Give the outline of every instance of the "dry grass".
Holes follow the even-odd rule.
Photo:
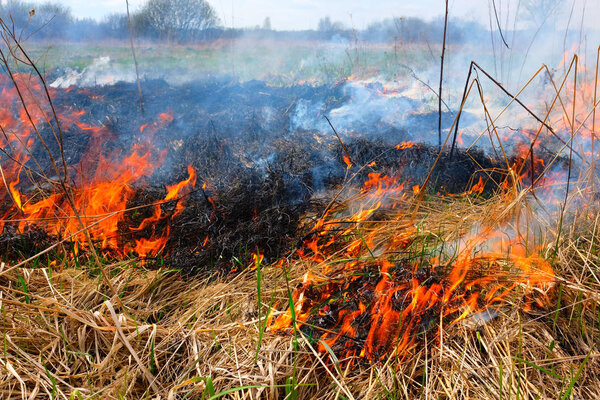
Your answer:
[[[0,397],[8,399],[54,398],[59,399],[119,399],[248,398],[253,399],[448,398],[516,399],[535,398],[599,398],[600,295],[598,204],[588,186],[574,184],[564,218],[542,212],[528,191],[517,187],[484,202],[465,195],[448,199],[428,198],[413,215],[411,203],[396,199],[399,206],[359,224],[372,245],[361,246],[356,260],[388,258],[385,245],[401,235],[407,242],[426,245],[432,236],[438,245],[447,244],[447,258],[439,264],[450,269],[461,240],[473,236],[484,227],[523,241],[526,248],[551,263],[556,275],[547,305],[526,311],[524,290],[517,290],[505,299],[490,322],[471,317],[453,325],[440,316],[438,334],[424,334],[401,354],[374,361],[360,359],[338,363],[330,353],[317,351],[317,344],[298,330],[264,333],[266,314],[278,316],[286,311],[290,294],[310,271],[324,283],[344,276],[344,271],[328,268],[327,263],[346,253],[349,244],[342,240],[320,261],[291,257],[282,264],[246,269],[236,275],[212,279],[184,278],[172,270],[146,270],[131,260],[104,265],[99,258],[79,265],[73,257],[44,262],[43,257],[21,265],[0,265]],[[331,216],[355,215],[375,200],[363,195],[349,195]],[[513,268],[509,256],[489,263],[488,275]],[[570,120],[571,139],[577,134],[574,115]],[[357,240],[358,232],[340,236]]]
[[[266,266],[261,269],[261,321],[257,309],[257,271],[247,270],[235,276],[209,280],[183,278],[171,270],[149,271],[136,266],[133,260],[104,266],[116,294],[112,293],[96,267],[74,268],[72,259],[47,266],[0,270],[1,327],[0,388],[1,398],[170,398],[235,398],[396,398],[559,398],[597,398],[600,393],[597,343],[600,339],[597,218],[592,208],[572,216],[572,229],[563,235],[555,260],[557,286],[551,306],[526,313],[517,295],[503,306],[499,316],[484,325],[473,319],[443,328],[439,337],[426,336],[424,345],[414,346],[403,360],[394,357],[378,362],[332,363],[328,353],[318,353],[314,344],[301,335],[266,332],[261,336],[265,315],[270,308],[285,309],[288,279],[292,288],[300,282],[305,271],[319,266],[312,262],[296,260],[288,267]],[[443,232],[446,240],[459,236],[507,205],[495,199],[473,205],[468,197],[449,201],[429,200],[421,210],[423,220],[421,232]]]

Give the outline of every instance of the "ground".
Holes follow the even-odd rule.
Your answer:
[[[212,75],[233,75],[244,81],[256,79],[275,85],[288,85],[304,82],[319,84],[341,80],[354,74],[366,76],[378,75],[385,79],[409,76],[406,66],[418,72],[434,65],[437,60],[431,52],[437,50],[422,44],[395,46],[391,44],[362,44],[301,41],[293,42],[262,41],[241,39],[234,41],[222,40],[205,44],[149,43],[139,43],[136,50],[141,75],[155,78],[179,76],[182,80],[195,80]],[[92,65],[94,61],[103,57],[111,57],[115,73],[128,73],[134,68],[129,41],[109,41],[99,43],[32,43],[27,46],[37,63],[47,71],[52,71],[56,68],[75,68],[81,70]]]
[[[259,238],[250,248],[237,247],[211,262],[227,265],[214,271],[212,267],[190,273],[163,253],[141,258],[107,251],[97,242],[85,237],[78,248],[67,238],[6,230],[2,237],[4,256],[0,269],[0,391],[5,398],[116,399],[159,398],[173,399],[262,398],[274,399],[431,398],[597,398],[600,394],[597,345],[600,341],[598,204],[595,154],[581,150],[595,140],[584,111],[559,128],[544,144],[575,148],[555,158],[554,152],[529,146],[515,147],[523,151],[491,161],[484,153],[464,150],[450,157],[449,150],[407,142],[395,144],[313,135],[295,151],[307,159],[314,148],[330,147],[337,178],[328,186],[304,193],[309,205],[293,218],[288,211],[275,214],[273,219],[292,218],[296,223],[286,247],[270,254],[258,247],[267,240]],[[138,52],[141,70],[196,78],[214,71],[268,82],[239,84],[242,89],[298,85],[280,92],[308,91],[301,81],[314,82],[317,95],[321,83],[333,84],[356,74],[362,79],[415,79],[403,65],[403,56],[425,71],[437,62],[426,45],[372,46],[260,43],[252,49],[243,42],[221,42],[205,46],[139,44]],[[32,54],[54,80],[69,68],[88,69],[95,59],[109,55],[113,64],[105,73],[132,73],[127,43],[69,44],[32,45]],[[247,205],[210,197],[222,187],[194,191],[199,206],[190,205],[173,241],[188,239],[192,224],[225,217]],[[153,113],[148,120],[101,123],[141,133],[133,144],[144,145],[144,131],[170,125],[186,130],[174,115]],[[143,199],[162,200],[168,188],[159,185],[156,196],[138,197],[129,211],[136,220],[165,212],[172,219],[178,203],[148,208]],[[255,183],[258,195],[282,182],[264,180],[257,171],[245,180],[232,178],[233,194],[243,193],[246,182]],[[268,230],[255,221],[263,215],[250,206],[246,220],[216,226],[214,240],[226,235],[231,225]],[[121,89],[131,99],[112,103],[138,114],[133,83],[102,89],[103,93]],[[296,135],[274,143],[293,155]],[[177,90],[163,82],[145,82],[145,89]],[[235,170],[252,169],[257,160],[240,158]],[[71,123],[83,131],[100,119],[95,117]],[[76,92],[79,101],[92,101],[99,93]],[[228,146],[214,139],[220,154],[229,154]],[[54,186],[40,186],[32,196],[42,196]],[[196,146],[209,158],[212,149],[203,142]],[[91,104],[86,111],[104,114],[103,106]],[[451,177],[459,182],[452,190],[442,188]],[[25,201],[10,215],[21,215],[28,208]],[[199,113],[180,105],[179,115]],[[182,139],[182,153],[195,147]],[[186,169],[179,178],[190,181],[192,173]],[[204,236],[195,238],[197,250],[205,241]],[[497,132],[494,126],[486,126],[490,137]],[[186,94],[205,86],[191,85]],[[6,198],[17,204],[15,191]],[[294,172],[296,158],[286,164]],[[116,140],[101,145],[112,149]],[[276,202],[265,208],[280,210]],[[55,100],[67,108],[73,103]]]

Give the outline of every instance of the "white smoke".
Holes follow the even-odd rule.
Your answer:
[[[329,118],[339,134],[346,137],[374,134],[384,135],[390,132],[405,132],[412,140],[413,134],[437,130],[437,118],[431,118],[432,126],[419,126],[420,132],[415,132],[415,117],[422,116],[435,111],[430,99],[422,89],[416,88],[414,84],[393,82],[380,83],[374,80],[348,81],[342,90],[343,98],[332,102],[333,105],[327,105],[324,99],[300,100],[296,105],[290,119],[290,133],[299,129],[317,131],[326,134],[331,133],[331,128],[325,119],[324,114]],[[420,137],[418,141],[429,141],[430,138]]]
[[[80,71],[69,68],[67,68],[66,73],[55,80],[49,85],[52,87],[65,89],[72,86],[85,87],[112,85],[120,81],[126,81],[131,82],[135,80],[135,76],[133,72],[122,71],[112,63],[111,58],[107,56],[94,59],[92,64]]]

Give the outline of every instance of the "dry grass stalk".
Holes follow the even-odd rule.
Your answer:
[[[401,364],[393,356],[384,362],[354,364],[353,368],[332,366],[328,354],[315,352],[314,345],[304,339],[295,348],[293,336],[266,332],[256,358],[259,330],[255,271],[249,271],[220,280],[182,279],[177,273],[164,270],[150,271],[135,266],[135,261],[124,261],[104,267],[124,307],[117,310],[99,269],[92,266],[76,269],[70,260],[40,268],[22,267],[0,274],[0,293],[2,337],[0,392],[4,398],[31,398],[36,394],[67,399],[79,392],[82,397],[113,398],[159,398],[208,397],[207,382],[217,391],[246,387],[230,394],[234,398],[284,398],[289,377],[296,376],[299,398],[365,398],[393,393],[394,397],[501,398],[547,398],[566,391],[570,380],[584,363],[584,368],[572,390],[575,395],[588,399],[600,395],[598,357],[593,345],[600,336],[597,321],[600,283],[596,272],[597,258],[593,249],[598,238],[597,222],[587,224],[584,235],[574,229],[564,236],[557,258],[557,278],[561,285],[561,307],[524,313],[518,297],[503,307],[499,316],[484,325],[476,320],[444,327],[439,343],[414,348]],[[492,200],[479,204],[458,200],[451,201],[429,201],[422,211],[423,232],[443,232],[447,241],[462,236],[481,220],[478,215],[495,215],[506,206]],[[263,267],[262,312],[263,317],[274,300],[286,305],[285,273],[292,285],[302,280],[303,271],[318,267],[298,260],[292,268]],[[398,224],[386,224],[387,234],[393,234]],[[585,222],[590,214],[579,214]]]

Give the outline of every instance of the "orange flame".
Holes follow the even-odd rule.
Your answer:
[[[153,230],[150,237],[136,239],[134,248],[118,238],[119,225],[124,218],[127,205],[136,192],[136,188],[162,164],[166,156],[166,151],[160,151],[153,146],[153,135],[173,121],[172,111],[159,114],[156,121],[142,125],[139,130],[144,134],[142,141],[132,146],[127,156],[117,151],[102,154],[103,144],[115,137],[106,127],[87,124],[83,121],[85,110],[63,110],[58,117],[64,129],[78,129],[82,135],[88,135],[87,146],[78,164],[69,167],[69,174],[74,182],[67,193],[61,191],[32,195],[22,193],[19,188],[21,167],[29,160],[35,141],[34,128],[50,122],[52,113],[49,105],[40,104],[36,99],[45,97],[39,84],[26,74],[16,74],[13,81],[5,75],[0,75],[0,126],[8,134],[0,136],[0,146],[12,155],[14,162],[5,161],[2,165],[7,189],[3,197],[10,196],[14,206],[4,213],[3,220],[9,220],[19,215],[17,227],[20,231],[33,224],[52,235],[71,238],[75,243],[75,248],[85,247],[86,237],[83,230],[87,230],[93,241],[99,243],[102,247],[123,254],[133,250],[140,255],[155,254],[163,248],[168,238],[169,226],[157,230],[152,226],[169,217],[164,215],[159,204],[155,205],[151,216],[131,231]],[[167,189],[166,202],[190,193],[196,182],[196,174],[192,167],[188,167],[189,178]],[[184,209],[184,202],[179,200],[171,219]],[[50,89],[51,98],[56,96],[56,89]],[[2,222],[0,229],[5,228]],[[24,104],[30,105],[25,109]]]
[[[405,183],[388,176],[372,173],[361,189],[363,196],[361,208],[349,216],[336,220],[329,213],[315,225],[316,238],[307,240],[297,255],[306,262],[312,263],[319,271],[318,276],[307,272],[301,284],[292,295],[294,310],[289,309],[269,322],[269,330],[287,330],[295,323],[297,329],[307,322],[320,340],[319,351],[329,353],[328,347],[349,360],[357,357],[372,360],[378,360],[390,355],[406,356],[418,342],[425,327],[442,319],[446,320],[445,326],[453,325],[475,313],[495,309],[519,289],[523,291],[527,307],[546,305],[554,282],[554,273],[549,263],[535,255],[526,255],[523,247],[515,240],[507,244],[500,233],[488,229],[467,241],[456,257],[445,265],[440,264],[438,256],[429,259],[437,263],[425,268],[422,262],[408,263],[396,255],[406,253],[419,229],[412,226],[401,232],[390,234],[389,225],[382,223],[382,229],[377,229],[372,221],[368,226],[369,234],[355,234],[356,230],[378,210],[395,210],[391,219],[397,221],[403,219],[405,209],[391,207],[401,203],[386,198],[403,199]],[[485,185],[481,178],[468,193],[480,193]],[[326,326],[322,330],[318,324],[320,319],[337,321],[334,326]],[[475,249],[484,244],[496,248],[498,252],[483,252]],[[330,257],[347,262],[331,263]],[[412,189],[414,193],[421,189],[416,184]],[[355,235],[357,239],[348,241],[349,235]],[[484,264],[490,273],[482,273]]]
[[[410,148],[414,146],[415,145],[414,142],[410,141],[406,142],[403,141],[403,142],[395,146],[397,150],[402,150]]]
[[[346,165],[347,165],[347,169],[350,169],[352,167],[352,163],[350,159],[347,155],[343,155],[343,159]]]

